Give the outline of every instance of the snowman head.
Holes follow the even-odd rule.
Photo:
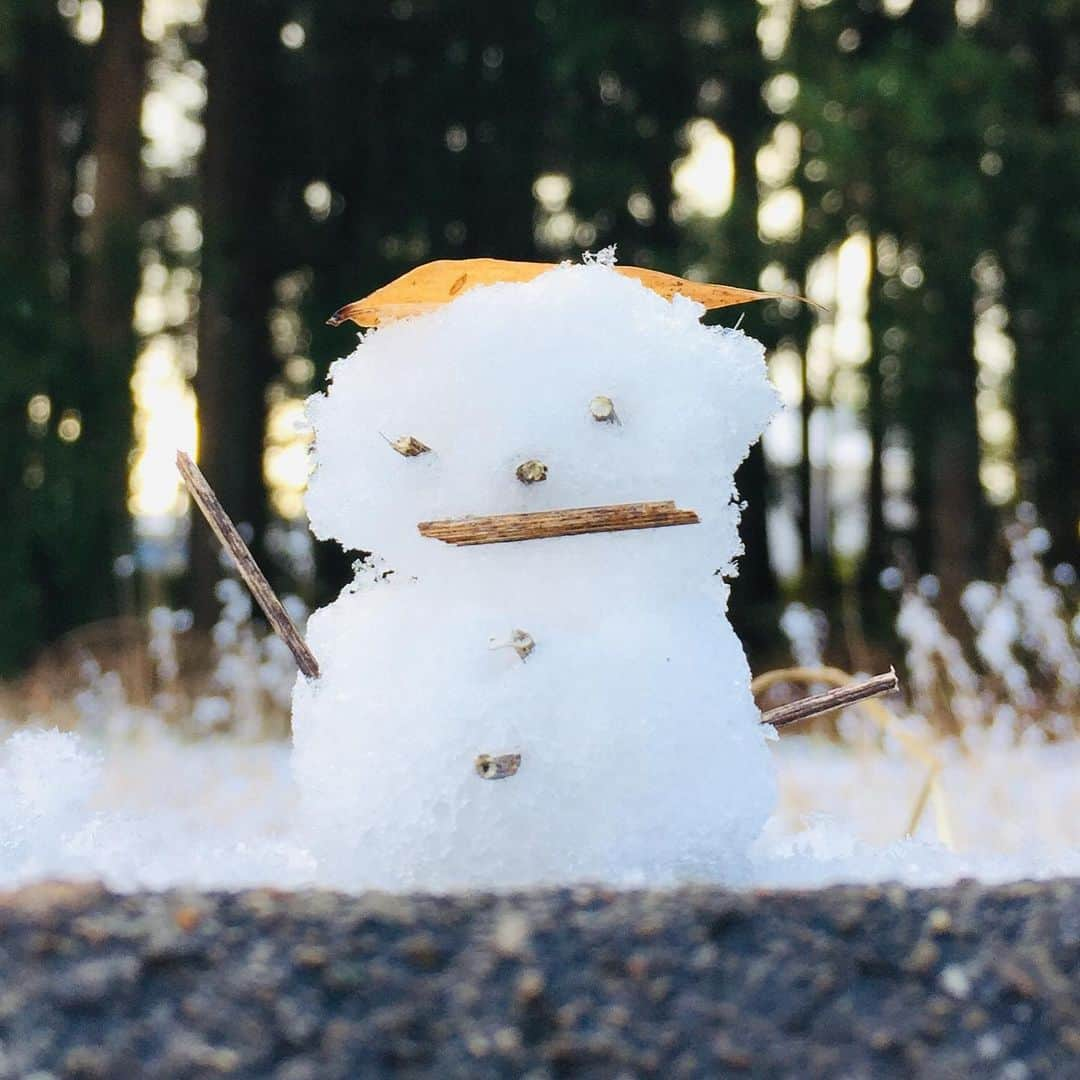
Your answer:
[[[353,355],[333,365],[330,388],[308,402],[317,438],[307,508],[316,534],[338,539],[346,548],[373,551],[399,572],[419,575],[436,568],[466,573],[481,561],[443,542],[425,523],[465,518],[567,511],[626,504],[670,502],[697,515],[701,524],[659,531],[683,536],[528,541],[498,545],[515,551],[485,554],[482,563],[490,568],[549,556],[553,542],[594,562],[636,553],[646,560],[669,554],[705,573],[727,565],[739,549],[730,504],[735,469],[775,408],[775,393],[766,381],[761,347],[737,331],[703,327],[700,306],[678,295],[670,302],[603,265],[561,266],[525,284],[496,285],[466,293],[444,308],[370,332]]]

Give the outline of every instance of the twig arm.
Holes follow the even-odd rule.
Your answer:
[[[861,701],[897,690],[900,685],[894,669],[860,683],[834,688],[767,711],[762,714],[761,722],[777,727],[824,714],[849,706]]]
[[[263,611],[273,629],[291,651],[302,673],[308,678],[318,678],[320,673],[319,665],[264,575],[256,563],[250,551],[199,468],[186,452],[177,451],[177,465],[188,491],[214,533],[230,554],[240,575]]]

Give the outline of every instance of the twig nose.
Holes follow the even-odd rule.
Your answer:
[[[548,467],[541,461],[534,459],[529,459],[518,466],[515,473],[518,480],[523,483],[529,485],[546,480],[548,473]]]

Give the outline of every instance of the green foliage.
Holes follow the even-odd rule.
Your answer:
[[[0,672],[9,672],[28,659],[34,647],[63,627],[63,612],[69,607],[77,609],[83,584],[110,569],[86,565],[77,540],[85,520],[87,485],[94,468],[77,443],[64,443],[57,433],[62,409],[78,407],[81,361],[76,326],[52,301],[43,283],[21,266],[4,259],[0,264],[0,517],[4,522],[4,542],[0,548]],[[28,411],[32,397],[42,395],[49,400],[49,419],[35,424]]]
[[[557,258],[616,242],[625,261],[752,286],[767,263],[778,262],[798,281],[821,251],[864,229],[883,252],[872,281],[865,423],[873,444],[869,551],[860,570],[865,585],[902,549],[955,587],[987,560],[972,338],[977,306],[991,302],[971,274],[985,256],[1001,269],[999,296],[1017,352],[1011,384],[1022,496],[1035,498],[1064,558],[1078,559],[1080,490],[1061,473],[1080,459],[1080,381],[1075,377],[1080,334],[1073,253],[1080,248],[1080,0],[995,0],[971,27],[958,25],[953,4],[918,1],[897,18],[875,0],[796,4],[786,51],[769,61],[757,46],[761,5],[725,0],[498,3],[494,0],[417,0],[390,2],[259,0],[242,6],[211,0],[207,25],[192,34],[191,51],[210,71],[207,157],[222,166],[163,186],[147,216],[183,199],[202,211],[203,364],[197,385],[231,421],[223,459],[244,460],[235,501],[259,522],[261,434],[267,384],[277,375],[266,329],[275,280],[296,270],[305,283],[299,314],[320,374],[352,339],[323,325],[328,313],[427,259],[495,255],[508,259]],[[108,555],[125,531],[123,453],[129,439],[125,344],[106,362],[88,346],[85,267],[70,199],[75,162],[91,145],[87,122],[97,50],[75,45],[52,0],[0,0],[0,75],[5,133],[64,127],[65,141],[46,183],[30,139],[16,168],[0,159],[0,208],[13,224],[0,240],[0,500],[9,534],[0,556],[0,671],[72,623],[107,610]],[[763,557],[767,501],[799,502],[810,599],[834,600],[836,561],[827,544],[809,550],[810,462],[794,476],[768,476],[756,457],[739,480],[752,503],[745,525],[749,554],[734,599],[745,632],[769,635],[777,586]],[[736,180],[732,209],[720,220],[672,220],[671,165],[685,153],[683,126],[699,115],[714,120],[734,141]],[[782,118],[800,128],[804,228],[797,241],[766,245],[758,236],[755,155]],[[885,436],[900,434],[912,450],[919,521],[901,529],[882,514],[881,463]],[[531,188],[542,172],[566,173],[577,234],[562,241],[537,232],[545,219]],[[766,306],[747,313],[747,329],[772,347],[785,338],[803,350],[813,321],[809,312]],[[109,277],[121,302],[135,272],[139,220],[124,219]],[[783,116],[768,111],[761,89],[782,71],[798,77],[799,95]],[[78,442],[63,443],[55,428],[63,409],[78,409],[87,421]],[[328,214],[308,212],[303,195],[313,180],[333,192]],[[47,394],[54,410],[44,429],[27,418],[28,401]],[[277,32],[291,18],[305,28],[303,47],[286,49]],[[646,196],[652,213],[632,213],[630,197]]]
[[[10,672],[30,659],[35,649],[78,624],[112,613],[112,563],[126,535],[126,464],[130,443],[130,373],[133,356],[130,300],[113,312],[102,303],[78,309],[85,290],[83,231],[70,207],[77,161],[90,145],[84,130],[91,100],[93,68],[85,47],[75,41],[53,3],[35,1],[0,6],[0,19],[8,31],[8,64],[0,60],[0,84],[5,154],[0,160],[0,207],[6,224],[0,238],[0,504],[6,537],[0,557],[0,674]],[[128,297],[138,274],[137,222],[108,222],[104,231],[108,247],[124,234],[115,263],[95,295],[108,299],[112,281],[127,282]],[[119,347],[108,358],[91,347],[93,316],[119,328]]]

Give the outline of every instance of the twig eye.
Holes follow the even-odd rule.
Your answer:
[[[611,398],[605,395],[598,395],[589,402],[589,411],[595,421],[602,423],[620,423],[619,419],[615,411],[614,404]]]
[[[395,451],[406,457],[412,457],[431,452],[431,448],[411,435],[402,436],[396,439],[391,439],[384,435],[382,436]]]

